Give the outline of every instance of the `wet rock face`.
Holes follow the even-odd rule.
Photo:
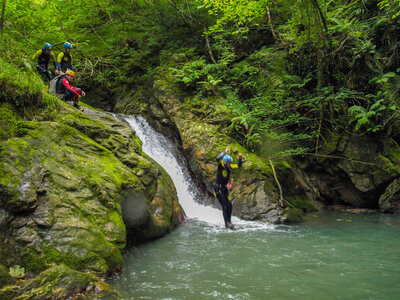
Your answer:
[[[383,212],[396,213],[400,213],[400,183],[399,179],[396,179],[387,187],[385,191],[381,196],[379,200],[379,206],[381,211]]]
[[[134,228],[143,225],[147,220],[149,216],[148,205],[146,199],[144,195],[140,193],[136,193],[132,192],[123,199],[121,205],[122,211],[122,215],[125,225],[130,228]]]
[[[266,183],[253,178],[244,178],[244,181],[239,182],[235,192],[234,213],[247,220],[258,220],[267,221],[273,223],[282,223],[286,221],[286,218],[283,212],[279,206],[277,206],[276,200],[279,196],[274,189],[265,192],[264,188]]]
[[[44,293],[44,298],[59,298],[61,294],[53,294],[53,283],[46,289],[36,289],[39,281],[45,286],[49,280],[54,280],[55,287],[62,282],[69,288],[61,290],[66,293],[83,288],[78,279],[83,276],[83,282],[93,282],[93,275],[104,276],[120,269],[123,263],[122,252],[127,243],[127,236],[133,238],[137,235],[143,240],[156,238],[168,232],[178,224],[179,216],[176,209],[178,201],[172,181],[163,169],[141,151],[141,143],[129,126],[111,115],[86,108],[84,114],[64,105],[53,122],[25,122],[26,129],[21,137],[0,140],[0,217],[1,233],[0,262],[7,266],[22,265],[30,275],[41,274],[40,280],[27,282],[25,293]],[[50,268],[65,265],[61,271],[65,278],[53,276]],[[141,201],[136,201],[135,195],[141,195]],[[10,288],[7,293],[19,294]],[[84,277],[86,271],[90,276]]]
[[[327,204],[342,204],[354,207],[363,208],[379,208],[383,211],[389,211],[381,205],[388,207],[389,198],[396,202],[394,189],[395,183],[388,185],[400,176],[400,147],[394,140],[390,139],[386,140],[383,145],[379,145],[374,139],[366,137],[354,136],[338,136],[332,133],[326,137],[326,142],[319,153],[323,155],[315,160],[308,163],[304,170],[309,179],[312,188],[318,190],[321,200]],[[386,189],[386,193],[382,194]]]

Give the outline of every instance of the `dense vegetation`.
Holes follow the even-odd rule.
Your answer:
[[[377,1],[371,0],[339,1],[304,0],[300,1],[265,0],[259,1],[169,0],[122,0],[72,1],[17,0],[5,2],[4,31],[1,42],[1,51],[2,79],[23,76],[27,84],[37,86],[39,78],[32,74],[35,68],[30,56],[46,42],[54,43],[56,55],[65,40],[72,42],[80,83],[90,91],[97,91],[113,105],[116,97],[123,91],[139,91],[143,99],[150,96],[154,76],[170,76],[190,97],[189,103],[201,118],[228,128],[232,136],[249,149],[268,155],[317,153],[327,131],[373,135],[381,139],[389,136],[396,137],[399,126],[398,105],[399,63],[399,2],[392,0]]]

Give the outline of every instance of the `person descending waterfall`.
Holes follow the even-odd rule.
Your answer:
[[[228,148],[216,157],[218,164],[217,174],[216,179],[216,184],[213,185],[214,190],[214,194],[218,200],[222,207],[223,215],[225,223],[226,228],[233,229],[235,228],[231,222],[232,208],[232,200],[229,194],[229,190],[233,185],[229,182],[232,169],[236,169],[242,167],[242,156],[241,152],[238,156],[238,160],[237,164],[233,164],[233,160],[229,154],[229,148]]]

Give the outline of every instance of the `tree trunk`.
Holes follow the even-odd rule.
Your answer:
[[[208,34],[206,32],[206,28],[204,28],[204,32],[206,43],[207,48],[211,59],[214,64],[218,64],[217,63],[213,55],[209,40]]]
[[[2,7],[1,15],[0,24],[0,34],[3,35],[4,25],[4,18],[5,12],[6,0],[3,0]]]
[[[326,19],[317,1],[318,0],[312,0],[312,2],[315,8],[319,14],[320,18],[322,22],[326,33],[328,34],[328,30],[327,23]]]

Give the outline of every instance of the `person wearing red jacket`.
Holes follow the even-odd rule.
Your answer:
[[[57,82],[56,87],[56,93],[64,96],[61,98],[65,101],[71,101],[73,102],[73,106],[82,111],[83,111],[83,108],[78,104],[81,97],[86,95],[84,91],[83,91],[79,88],[73,86],[69,83],[75,78],[75,72],[71,70],[67,70],[64,75],[60,76]]]

